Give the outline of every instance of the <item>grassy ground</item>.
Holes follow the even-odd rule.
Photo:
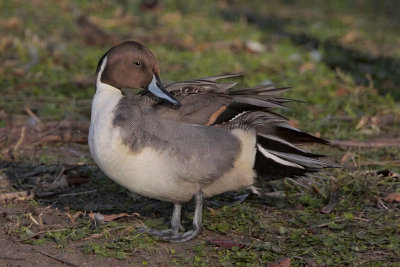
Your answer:
[[[16,0],[0,2],[0,91],[0,134],[0,194],[37,190],[34,199],[29,196],[19,197],[20,201],[2,201],[0,220],[0,244],[6,248],[0,255],[0,260],[12,266],[62,264],[62,259],[81,266],[138,265],[240,265],[259,266],[287,257],[293,265],[397,265],[400,260],[400,227],[399,204],[386,198],[390,193],[400,193],[400,151],[399,147],[400,129],[400,64],[399,3],[392,1],[307,1],[162,1],[158,7],[150,9],[134,1],[72,1]],[[297,127],[337,142],[337,147],[312,148],[329,155],[329,159],[346,167],[298,181],[287,179],[258,185],[270,195],[264,199],[251,194],[241,205],[236,202],[246,191],[226,194],[207,200],[203,235],[185,244],[171,244],[137,233],[135,227],[143,224],[160,228],[167,226],[172,209],[170,204],[131,195],[100,172],[91,160],[85,141],[63,137],[60,143],[42,139],[32,143],[22,140],[22,130],[60,121],[72,121],[87,125],[90,117],[90,100],[94,92],[93,76],[98,60],[110,46],[124,40],[138,40],[150,46],[160,62],[162,79],[181,80],[230,72],[243,72],[239,86],[248,86],[270,81],[280,86],[294,86],[285,96],[308,102],[291,104],[289,110],[283,111]],[[130,215],[99,226],[88,215],[90,211],[108,214],[126,213]],[[184,211],[184,224],[189,227],[194,208],[191,202]],[[320,211],[329,203],[333,204],[333,210],[326,213]],[[70,133],[85,136],[85,129]],[[13,131],[17,134],[14,142],[9,133]],[[342,142],[352,141],[352,147]],[[31,137],[27,129],[26,141]]]

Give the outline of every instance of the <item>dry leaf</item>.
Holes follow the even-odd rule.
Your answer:
[[[346,88],[341,88],[337,90],[336,89],[335,94],[337,97],[344,96],[348,95],[350,91]]]
[[[283,258],[271,263],[269,263],[265,266],[270,267],[290,267],[291,260],[289,259],[291,258]]]
[[[400,123],[400,115],[398,114],[392,113],[389,113],[385,114],[380,114],[370,117],[372,116],[363,116],[359,122],[356,127],[357,130],[367,128],[383,128],[387,127],[394,126]]]
[[[360,129],[364,128],[365,126],[369,124],[370,120],[371,119],[367,116],[363,116],[358,123],[355,129],[359,130]]]
[[[84,213],[85,212],[79,211],[77,212],[72,215],[69,213],[65,213],[72,223],[74,223],[78,217],[79,218],[82,215],[84,215]]]
[[[307,62],[305,63],[302,65],[301,65],[300,69],[300,73],[305,73],[303,72],[311,71],[315,70],[315,65],[311,62]]]
[[[391,193],[383,199],[385,200],[383,201],[388,202],[400,202],[400,193]]]
[[[211,216],[212,215],[213,216],[217,213],[216,210],[210,207],[207,207],[207,209]]]
[[[354,30],[350,30],[350,31],[346,33],[343,37],[341,37],[339,41],[341,44],[345,44],[353,42],[357,39],[358,39],[359,35],[359,33],[358,32]]]
[[[12,201],[16,200],[18,201],[22,201],[34,198],[34,193],[31,191],[20,191],[16,192],[11,192],[1,193],[0,196],[0,201]]]
[[[347,151],[343,156],[340,161],[340,163],[342,166],[347,165],[345,164],[354,158],[352,151],[351,153],[351,151]]]

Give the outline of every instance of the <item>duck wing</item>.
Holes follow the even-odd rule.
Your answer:
[[[220,127],[230,130],[237,128],[256,131],[257,139],[257,151],[255,167],[259,176],[271,179],[300,176],[326,168],[339,167],[338,165],[319,160],[323,155],[313,153],[303,149],[297,145],[318,143],[328,145],[328,141],[297,129],[289,125],[288,118],[276,112],[275,109],[286,109],[285,104],[289,102],[301,102],[296,100],[281,97],[280,95],[292,88],[288,87],[277,88],[272,84],[265,84],[242,89],[233,89],[237,82],[219,82],[220,79],[238,77],[238,74],[229,74],[202,78],[194,80],[167,84],[165,86],[168,91],[182,103],[181,107],[175,108],[168,103],[160,102],[153,106],[157,115],[166,119],[175,120],[195,124]]]
[[[168,103],[157,101],[157,105],[153,106],[158,115],[167,119],[177,120],[195,124],[206,125],[213,125],[226,123],[239,114],[245,111],[275,108],[286,108],[283,104],[294,100],[284,99],[276,95],[291,89],[287,87],[283,88],[276,88],[271,84],[261,85],[254,87],[237,90],[233,89],[237,82],[220,82],[219,79],[231,78],[241,76],[241,74],[227,74],[201,78],[195,80],[172,83],[165,84],[166,89],[176,98],[182,103],[181,107],[175,108]],[[152,97],[148,91],[145,96]]]

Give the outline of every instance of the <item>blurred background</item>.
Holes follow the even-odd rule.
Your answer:
[[[332,171],[323,182],[300,185],[287,181],[278,186],[266,186],[275,190],[295,192],[302,195],[303,199],[286,199],[275,206],[279,209],[297,207],[304,221],[291,223],[278,212],[271,214],[281,220],[269,234],[264,226],[258,229],[260,239],[275,240],[277,231],[282,238],[291,235],[288,243],[265,247],[262,264],[293,252],[310,257],[317,263],[340,264],[386,261],[393,264],[398,259],[400,242],[397,214],[389,212],[399,208],[398,203],[384,204],[383,199],[390,193],[396,193],[400,203],[400,166],[400,0],[341,0],[337,1],[297,0],[216,0],[191,1],[153,0],[130,1],[34,0],[4,1],[0,2],[0,175],[6,172],[10,180],[21,179],[6,188],[16,190],[15,184],[34,184],[38,175],[45,173],[44,179],[49,182],[56,177],[68,177],[70,186],[77,176],[86,181],[99,177],[98,170],[93,164],[86,145],[92,98],[94,94],[94,74],[99,59],[111,46],[126,40],[136,40],[150,47],[160,62],[161,79],[176,81],[227,73],[243,73],[237,88],[271,82],[279,86],[294,87],[283,96],[306,102],[289,104],[290,109],[281,111],[290,118],[291,125],[331,140],[336,147],[318,148],[321,153],[330,155],[328,159],[344,165],[346,169]],[[111,187],[118,192],[126,192],[107,180],[103,175],[106,190],[103,196],[93,200],[74,198],[59,198],[56,203],[69,206],[77,210],[123,210],[134,207],[125,197],[110,205],[115,196],[105,197]],[[205,220],[210,230],[225,234],[232,232],[221,226],[215,216],[224,220],[235,213],[229,210],[212,210]],[[337,207],[337,217],[329,214],[321,215],[319,211],[329,200],[329,195],[336,190],[333,185],[340,187],[344,196]],[[252,249],[234,254],[240,262],[257,258]],[[261,219],[250,217],[261,212],[256,208],[244,206],[244,214],[258,223]],[[300,228],[309,229],[316,219],[321,220],[313,234],[296,232]],[[89,165],[76,174],[63,164]],[[83,187],[67,187],[70,191],[93,190],[95,185]],[[314,248],[313,254],[302,243],[306,238]],[[346,225],[336,223],[341,222],[352,224],[350,231],[342,231]],[[141,205],[139,211],[148,215],[150,211]],[[55,201],[44,196],[43,204]],[[310,262],[297,258],[296,262],[303,264]],[[352,230],[361,232],[358,237],[353,236]],[[379,250],[381,254],[368,253],[372,250]],[[273,225],[273,218],[263,218]],[[325,251],[325,247],[335,246],[333,250]],[[226,253],[227,262],[235,264]],[[388,228],[378,228],[389,222]],[[335,231],[347,234],[339,237]],[[363,227],[372,228],[365,233]]]
[[[126,1],[45,1],[41,0],[23,1],[1,1],[0,81],[1,99],[1,126],[5,126],[7,114],[27,114],[22,110],[27,104],[41,120],[87,119],[89,114],[89,100],[93,95],[93,75],[99,58],[113,45],[125,40],[136,40],[150,46],[160,61],[163,79],[179,80],[230,72],[241,72],[245,75],[240,85],[247,86],[269,81],[281,86],[291,86],[295,88],[289,95],[311,103],[307,106],[295,105],[294,112],[297,118],[305,118],[302,126],[308,129],[313,125],[325,132],[328,128],[331,136],[350,137],[346,131],[330,124],[328,117],[346,118],[356,124],[362,116],[379,114],[395,108],[394,102],[400,99],[400,48],[400,3],[393,1],[360,0],[356,1],[242,1],[238,0],[210,1],[176,1],[160,0]],[[323,121],[324,125],[315,125],[315,121]]]

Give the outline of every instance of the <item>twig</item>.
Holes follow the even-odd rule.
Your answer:
[[[370,219],[368,219],[355,216],[356,217],[352,217],[356,220],[358,220],[364,222],[368,222],[366,223],[373,221]]]
[[[28,212],[28,215],[34,224],[35,223],[37,225],[39,225],[39,221],[38,223],[37,221],[30,212],[29,214]]]
[[[296,185],[300,185],[299,186],[311,191],[313,190],[309,187],[310,186],[304,185],[304,184],[297,181],[291,178],[286,178],[286,180],[291,182]]]
[[[59,197],[65,197],[74,196],[78,195],[89,194],[97,192],[97,189],[95,189],[91,190],[82,192],[73,193],[65,194],[61,194],[57,196]]]
[[[13,149],[13,152],[14,154],[18,152],[17,151],[20,145],[23,143],[25,135],[25,128],[26,130],[25,126],[21,128],[21,132],[20,137],[15,145]],[[16,156],[15,154],[14,157]]]
[[[378,205],[378,207],[382,208],[386,210],[390,210],[389,209],[383,202],[379,197],[376,197]]]
[[[35,120],[37,124],[41,124],[41,121],[33,111],[27,106],[24,109],[24,111],[28,113],[28,115],[29,115]]]
[[[71,266],[78,267],[78,265],[70,262],[68,261],[49,254],[38,250],[33,250],[43,255],[47,256],[56,260],[63,263],[64,264]]]

